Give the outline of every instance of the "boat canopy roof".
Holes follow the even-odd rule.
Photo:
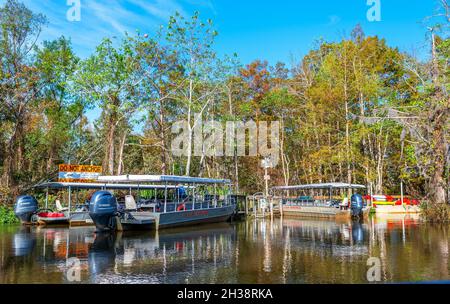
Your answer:
[[[103,183],[74,183],[52,182],[48,182],[46,183],[42,183],[34,186],[34,188],[43,189],[47,188],[50,189],[66,189],[70,188],[77,189],[99,189],[122,190],[127,190],[131,189],[136,190],[165,189],[165,185],[152,185],[146,184],[142,185],[138,184],[125,184]],[[180,188],[180,186],[172,185],[167,185],[167,189],[173,189]]]
[[[322,183],[318,184],[307,184],[303,185],[283,186],[274,187],[271,189],[276,190],[300,190],[321,189],[365,189],[366,187],[367,186],[357,184],[339,183]]]
[[[231,184],[231,181],[228,179],[217,179],[194,177],[183,176],[163,175],[123,175],[119,176],[99,176],[97,181],[104,182],[108,182],[113,183],[120,182],[125,183],[129,182],[140,183],[149,183],[147,182],[156,183],[173,183],[196,184]]]

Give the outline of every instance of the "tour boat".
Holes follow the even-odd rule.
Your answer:
[[[89,213],[98,231],[143,230],[154,230],[173,227],[225,221],[229,220],[236,211],[236,203],[231,198],[231,181],[224,179],[215,179],[180,176],[158,175],[127,175],[123,176],[100,176],[97,181],[125,187],[129,187],[130,191],[145,188],[150,189],[154,192],[152,197],[137,204],[132,194],[125,196],[125,207],[119,205],[116,198],[111,192],[104,190],[94,193],[90,201]]]
[[[281,186],[272,188],[272,193],[282,192],[281,199],[280,209],[283,216],[315,217],[348,219],[354,217],[361,217],[368,216],[370,209],[364,202],[363,197],[359,194],[353,194],[350,199],[346,197],[341,200],[333,198],[333,190],[364,190],[366,187],[362,185],[341,183],[323,183],[321,184],[314,184],[290,186]],[[305,195],[305,191],[310,193],[318,190],[321,192],[327,191],[329,195],[323,196],[318,196],[314,197]],[[288,196],[294,192],[303,192],[303,196]]]
[[[33,186],[37,190],[42,189],[46,190],[45,207],[40,209],[38,202],[33,196],[27,195],[22,195],[17,197],[14,211],[16,216],[20,219],[21,223],[25,225],[44,225],[89,226],[94,224],[89,214],[89,202],[81,203],[78,199],[78,192],[82,190],[121,190],[130,191],[134,189],[145,190],[154,189],[154,186],[142,185],[96,183],[57,182],[47,182]],[[55,211],[49,207],[49,190],[60,191],[67,191],[68,195],[68,207],[63,207],[59,200],[55,200]],[[74,200],[72,192],[76,192],[75,199],[75,207],[72,206]]]

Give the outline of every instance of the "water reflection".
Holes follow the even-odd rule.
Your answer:
[[[233,245],[236,234],[236,227],[228,224],[211,225],[195,229],[181,229],[157,232],[153,236],[146,233],[120,233],[114,236],[103,234],[96,235],[94,242],[89,250],[90,281],[94,282],[105,283],[137,282],[142,283],[189,283],[191,279],[200,276],[206,279],[214,275],[215,271],[218,267],[227,267],[231,262]]]
[[[36,237],[35,235],[30,233],[30,228],[28,227],[21,227],[18,232],[14,234],[13,242],[13,246],[12,246],[14,254],[14,256],[18,257],[25,256],[29,255],[33,250],[36,244]]]
[[[382,281],[395,282],[449,280],[449,227],[423,224],[418,218],[404,216],[373,217],[366,222],[339,222],[322,220],[304,219],[262,219],[232,224],[226,223],[148,233],[96,234],[92,228],[61,229],[53,228],[0,227],[0,283],[33,283],[37,282],[60,283],[69,283],[65,275],[68,268],[67,259],[75,257],[80,261],[82,283],[366,283],[367,259],[371,257],[379,257],[382,264]]]

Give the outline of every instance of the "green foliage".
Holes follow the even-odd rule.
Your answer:
[[[15,215],[13,209],[9,207],[4,206],[0,206],[0,224],[14,224],[19,222],[19,221]]]
[[[432,111],[446,115],[450,44],[447,37],[436,37],[436,62],[421,63],[376,36],[366,36],[359,25],[353,30],[351,38],[333,42],[322,40],[291,69],[279,62],[272,66],[268,62],[258,59],[243,66],[236,55],[219,58],[214,43],[218,34],[211,20],[202,20],[198,12],[187,18],[177,13],[153,36],[138,34],[119,38],[103,38],[91,56],[81,61],[74,52],[70,40],[63,37],[35,45],[46,18],[32,12],[16,0],[8,0],[0,9],[0,103],[0,167],[3,187],[8,189],[8,197],[12,197],[39,181],[54,179],[58,163],[102,164],[105,172],[111,174],[184,174],[231,178],[242,192],[254,193],[262,189],[264,182],[259,157],[216,157],[202,156],[174,157],[171,152],[171,126],[180,120],[189,121],[189,134],[196,123],[194,114],[200,113],[202,120],[235,121],[279,121],[281,125],[281,160],[278,167],[271,170],[271,184],[347,181],[364,184],[373,183],[377,192],[398,193],[400,178],[406,184],[409,191],[418,196],[426,195],[430,176],[436,166],[431,151],[439,142],[432,138],[435,133],[429,126]],[[101,109],[100,118],[94,122],[88,122],[85,111],[95,108]],[[434,80],[429,66],[437,64],[439,75]],[[448,127],[443,126],[444,139],[448,137]],[[410,118],[406,122],[397,116]]]

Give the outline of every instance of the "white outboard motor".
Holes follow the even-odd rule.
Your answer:
[[[23,224],[31,224],[32,222],[32,217],[37,211],[39,209],[37,200],[32,196],[28,195],[17,196],[16,202],[14,208],[14,212],[15,214],[20,220]]]
[[[118,212],[117,210],[118,206],[116,198],[108,191],[96,191],[92,196],[89,206],[89,214],[93,221],[96,227],[98,232],[111,231],[115,230],[116,225],[115,222],[115,218]]]
[[[351,197],[351,213],[352,217],[362,217],[363,215],[363,207],[364,209],[363,197],[359,194],[353,194]]]

